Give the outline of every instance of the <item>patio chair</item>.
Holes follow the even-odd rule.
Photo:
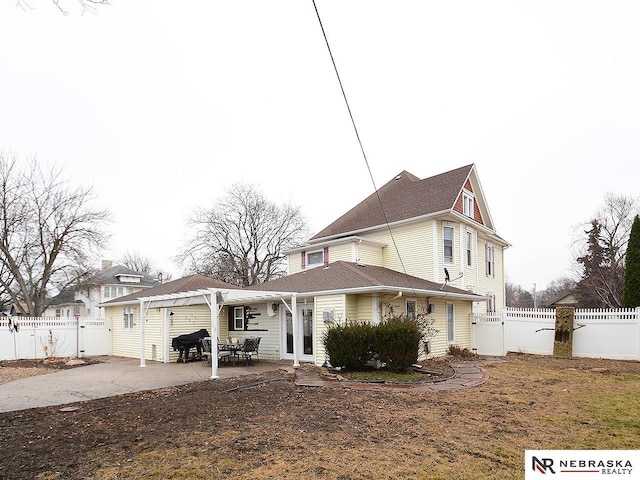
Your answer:
[[[244,343],[241,349],[236,352],[236,355],[242,356],[244,359],[244,364],[250,365],[254,356],[259,361],[258,353],[261,336],[256,338],[249,338],[245,339]]]
[[[205,361],[209,365],[211,365],[212,346],[210,337],[206,337],[202,339],[202,349],[203,365]],[[229,359],[231,352],[227,350],[220,350],[220,346],[218,343],[217,348],[218,361],[222,360],[225,361]]]

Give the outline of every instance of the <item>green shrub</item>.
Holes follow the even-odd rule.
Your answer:
[[[328,329],[323,336],[323,342],[330,362],[333,367],[340,367],[349,370],[359,370],[363,369],[365,365],[373,356],[374,333],[373,332],[374,327],[368,323],[362,322],[347,321],[345,325],[339,325]]]
[[[378,355],[380,361],[386,363],[387,369],[398,373],[407,371],[411,366],[417,362],[418,357],[419,345],[422,338],[422,334],[418,325],[415,321],[405,316],[391,316],[375,327],[375,351]]]

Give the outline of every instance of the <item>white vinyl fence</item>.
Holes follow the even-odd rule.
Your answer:
[[[111,354],[111,334],[109,322],[105,319],[84,317],[72,318],[48,317],[0,317],[0,360],[9,360],[43,358],[50,357],[78,357],[106,355]]]
[[[487,315],[475,315],[472,320],[473,346],[475,352],[482,355],[505,355],[509,352],[516,352],[547,355],[553,354],[555,328],[555,309],[524,309],[506,308],[501,314]],[[640,308],[634,309],[576,309],[574,317],[573,356],[580,357],[603,358],[629,360],[640,360]]]

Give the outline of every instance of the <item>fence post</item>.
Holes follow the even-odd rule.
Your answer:
[[[477,324],[476,320],[476,316],[477,314],[473,312],[470,313],[471,321],[471,341],[472,351],[473,353],[477,353],[476,335]]]
[[[502,356],[506,356],[508,352],[507,349],[507,327],[508,311],[508,307],[504,307],[501,312],[501,318],[502,326],[501,324],[502,338]]]
[[[635,318],[636,336],[637,340],[636,345],[636,359],[640,361],[640,306],[635,308]]]

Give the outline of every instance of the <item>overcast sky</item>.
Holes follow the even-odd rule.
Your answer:
[[[75,0],[60,0],[71,14],[63,17],[48,0],[29,0],[32,9],[0,2],[0,149],[22,158],[34,157],[61,165],[71,182],[94,187],[97,205],[113,211],[111,248],[103,257],[116,259],[127,251],[142,253],[176,278],[182,273],[172,261],[188,233],[186,220],[193,208],[211,206],[233,182],[257,184],[272,201],[299,204],[314,234],[374,191],[348,115],[311,0],[208,1],[114,0],[95,15],[77,13]],[[316,0],[378,188],[405,169],[421,179],[475,162],[498,234],[512,244],[506,255],[507,279],[530,290],[570,272],[575,227],[592,218],[607,192],[638,196],[640,144],[640,1],[432,1]]]

